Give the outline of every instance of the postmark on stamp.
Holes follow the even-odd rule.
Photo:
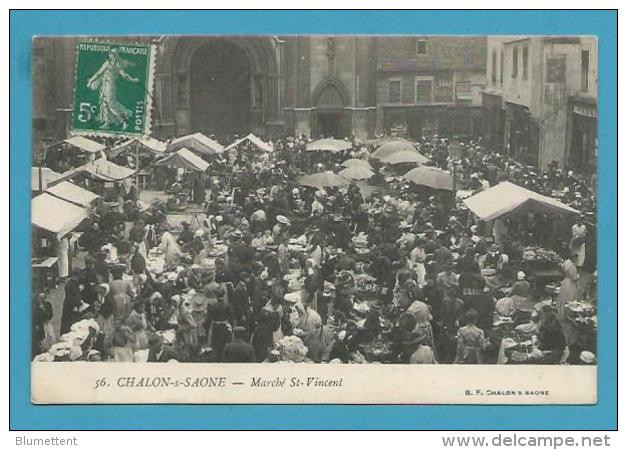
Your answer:
[[[132,136],[143,136],[150,134],[151,118],[151,106],[154,66],[154,48],[149,44],[125,44],[89,41],[77,43],[77,54],[71,128],[73,134],[127,135]]]

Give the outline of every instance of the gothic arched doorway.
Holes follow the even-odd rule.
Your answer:
[[[227,40],[215,40],[202,45],[195,52],[192,57],[190,67],[190,99],[191,131],[215,136],[222,142],[230,142],[235,134],[247,134],[251,127],[251,71],[250,62],[244,50],[239,46]]]
[[[348,119],[344,108],[348,102],[348,98],[344,86],[337,79],[327,79],[321,83],[314,92],[313,96],[316,108],[314,111],[313,122],[314,136],[319,137],[327,137],[342,138],[346,136],[348,127]]]

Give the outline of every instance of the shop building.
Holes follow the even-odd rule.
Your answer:
[[[545,168],[551,161],[557,161],[561,167],[591,173],[595,170],[596,141],[597,67],[597,47],[595,38],[577,37],[519,37],[489,37],[487,56],[487,84],[482,93],[485,141],[496,151],[503,151],[522,163]]]
[[[482,128],[481,89],[486,83],[485,61],[486,37],[442,37],[426,36],[422,37],[378,37],[377,42],[377,130],[405,134],[415,139],[434,134],[453,136],[479,136]]]

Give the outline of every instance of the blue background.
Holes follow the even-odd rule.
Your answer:
[[[617,425],[617,253],[616,249],[617,201],[617,41],[616,11],[241,11],[34,11],[12,11],[10,18],[10,121],[11,170],[10,187],[10,363],[10,425],[13,430],[41,429],[439,429],[615,429]],[[33,35],[182,34],[304,34],[308,33],[355,34],[548,34],[593,35],[599,36],[599,107],[598,248],[599,298],[598,403],[593,406],[341,406],[332,405],[262,406],[129,406],[35,406],[30,403],[29,341],[30,319],[30,224],[29,220],[31,133],[31,110],[30,43]]]

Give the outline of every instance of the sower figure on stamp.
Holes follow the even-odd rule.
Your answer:
[[[132,64],[119,57],[117,49],[112,49],[109,54],[107,59],[100,68],[87,82],[87,87],[92,90],[99,90],[99,107],[98,118],[105,128],[109,128],[111,124],[117,125],[122,124],[124,130],[128,125],[128,119],[132,116],[132,112],[118,101],[117,96],[117,85],[118,77],[121,77],[130,82],[135,83],[139,82],[139,79],[131,76],[124,69]]]

